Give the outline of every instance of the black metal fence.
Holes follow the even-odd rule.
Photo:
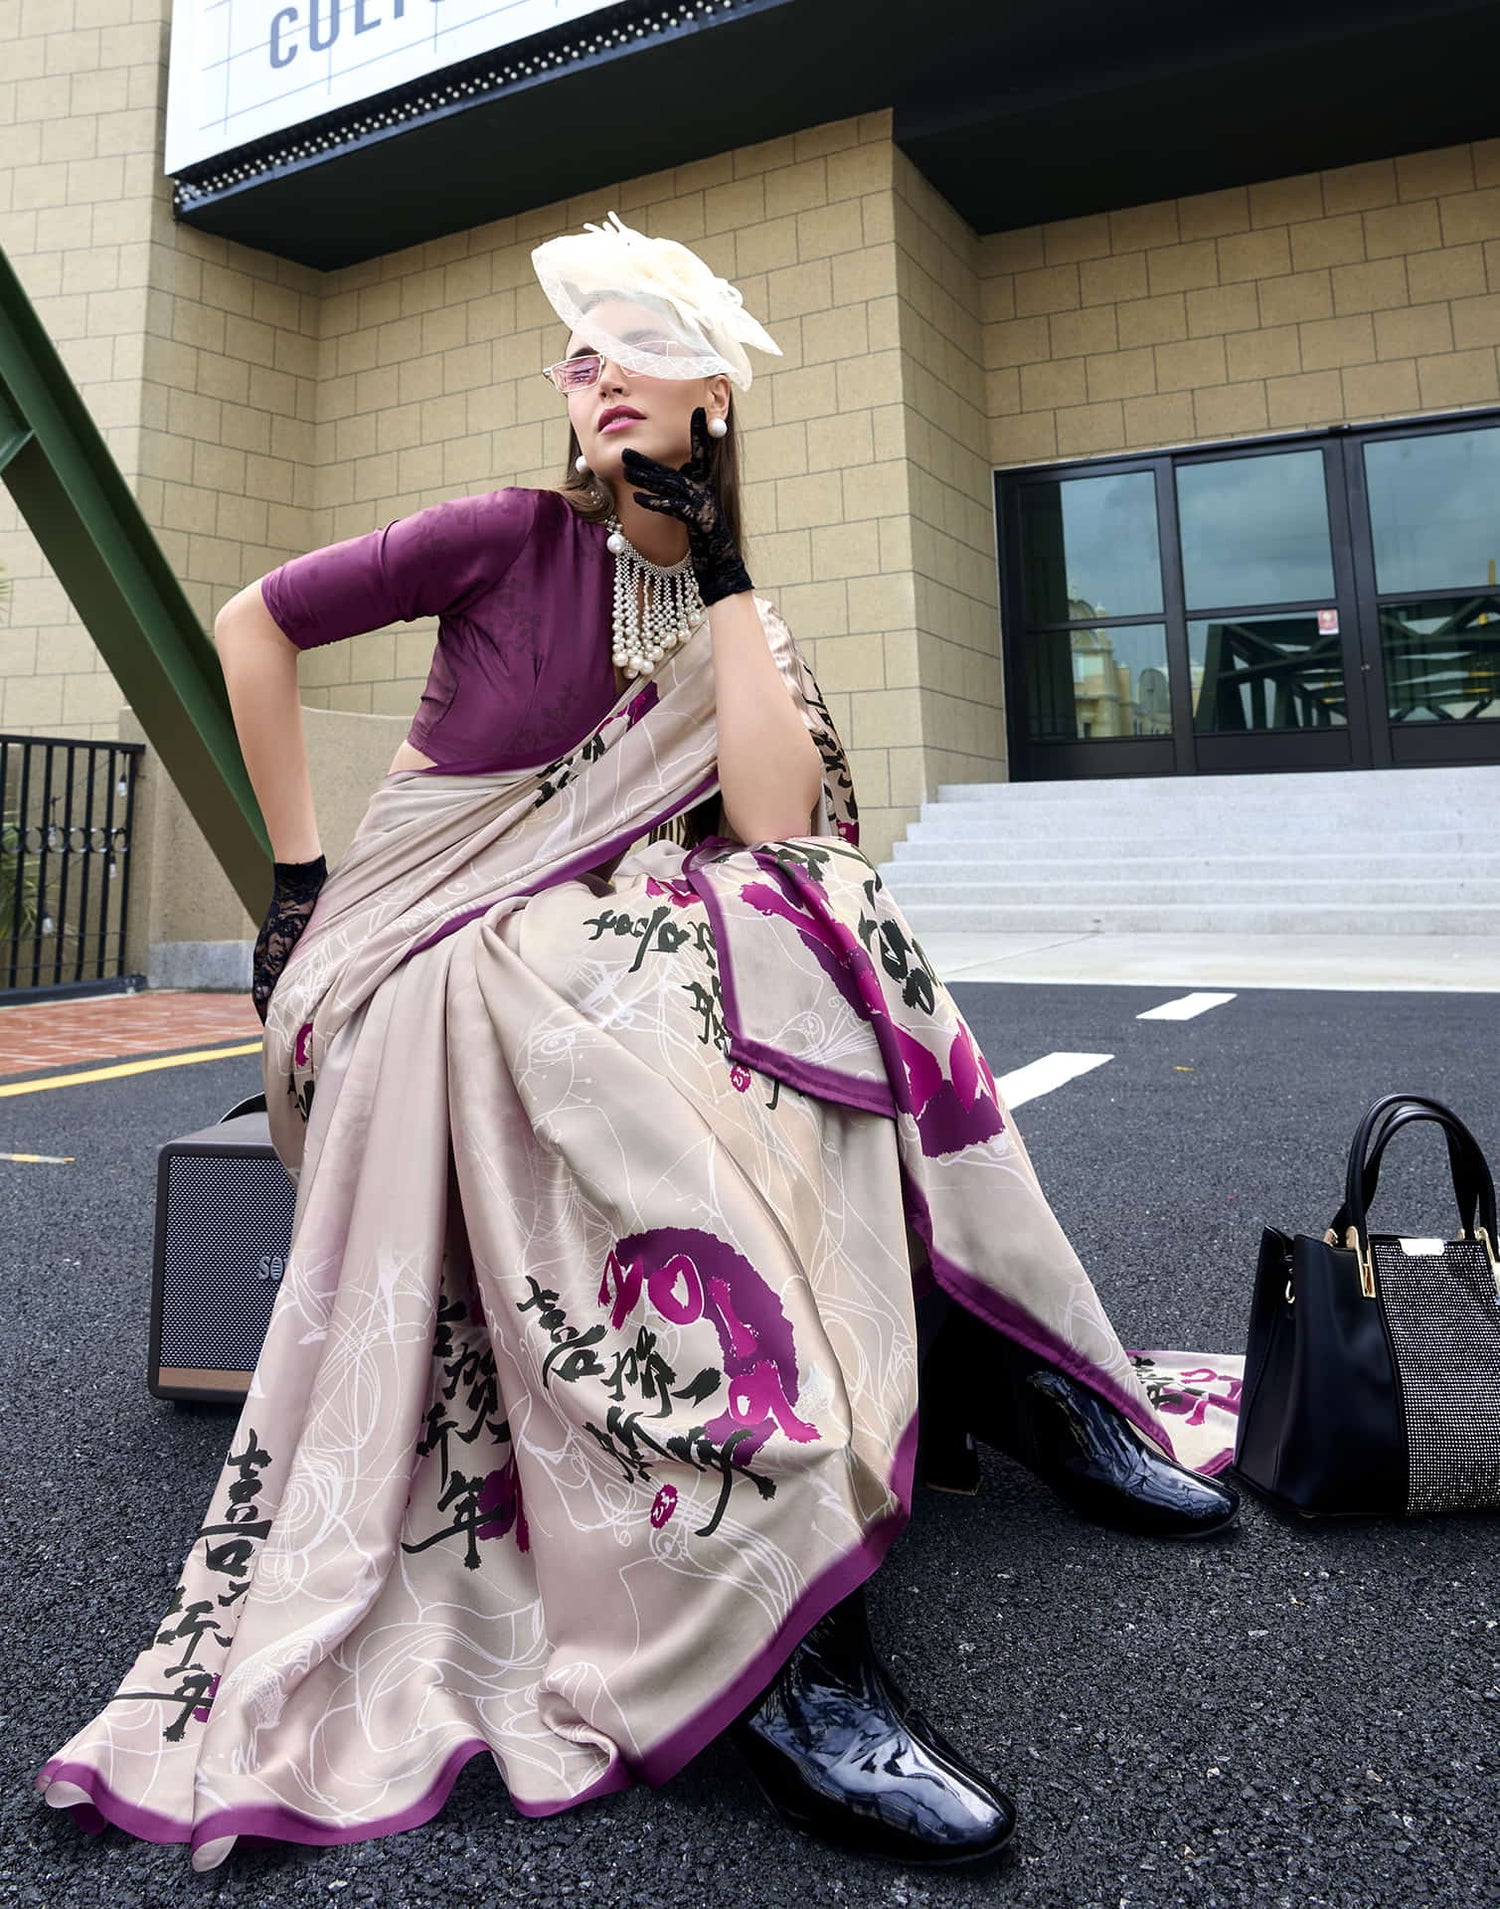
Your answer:
[[[82,992],[133,981],[124,972],[135,783],[144,744],[0,734],[0,997],[7,991]]]

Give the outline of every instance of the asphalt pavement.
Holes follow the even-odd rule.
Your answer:
[[[488,1758],[470,1763],[438,1818],[400,1836],[333,1849],[240,1847],[219,1871],[195,1877],[183,1849],[86,1836],[34,1794],[33,1772],[109,1696],[165,1608],[234,1423],[230,1410],[155,1402],[143,1383],[156,1148],[210,1122],[259,1083],[253,1056],[0,1099],[0,1150],[75,1156],[71,1166],[0,1162],[4,1448],[2,1904],[91,1905],[386,1903],[459,1909],[592,1903],[616,1909],[741,1909],[993,1903],[1052,1909],[1372,1909],[1500,1903],[1495,1728],[1500,1718],[1500,1517],[1332,1526],[1287,1521],[1252,1500],[1233,1539],[1187,1545],[1132,1539],[1083,1524],[1026,1473],[989,1454],[977,1500],[922,1494],[914,1519],[869,1589],[877,1635],[898,1677],[938,1724],[1016,1796],[1021,1822],[1008,1857],[985,1872],[908,1872],[833,1852],[782,1830],[722,1741],[659,1792],[643,1788],[541,1822],[517,1817]],[[1321,1232],[1337,1206],[1348,1135],[1368,1099],[1395,1088],[1436,1094],[1465,1117],[1500,1168],[1494,996],[1250,990],[1188,1022],[1136,1020],[1174,988],[984,984],[954,988],[997,1075],[1060,1051],[1113,1057],[1016,1112],[1039,1174],[1128,1345],[1240,1350],[1261,1223]],[[1414,1234],[1453,1231],[1442,1145],[1424,1132],[1403,1135],[1381,1182],[1376,1224]]]

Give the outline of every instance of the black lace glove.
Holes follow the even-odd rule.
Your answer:
[[[708,474],[712,441],[707,430],[706,407],[695,408],[690,422],[692,453],[687,462],[676,470],[629,447],[621,454],[625,480],[646,488],[632,492],[635,501],[645,509],[675,516],[687,525],[691,565],[704,606],[753,587]]]
[[[273,895],[254,948],[252,964],[252,1000],[262,1024],[266,1021],[269,1002],[279,975],[305,927],[327,875],[326,858],[322,855],[312,861],[297,863],[273,862],[274,880]]]

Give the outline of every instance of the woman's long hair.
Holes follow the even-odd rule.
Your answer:
[[[725,420],[728,427],[724,438],[710,438],[709,479],[717,492],[726,521],[738,547],[744,555],[740,457],[736,422],[732,401]],[[570,419],[565,471],[557,488],[578,514],[590,522],[605,523],[615,506],[609,486],[599,481],[591,471],[578,472],[574,464],[582,449]],[[717,794],[651,834],[650,840],[665,837],[692,847],[721,829],[723,819]],[[641,294],[631,301],[671,311],[665,303]]]

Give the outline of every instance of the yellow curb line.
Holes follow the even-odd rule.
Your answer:
[[[47,1163],[68,1164],[75,1163],[76,1156],[47,1156],[28,1153],[8,1153],[0,1152],[0,1160],[24,1163]]]
[[[181,1053],[75,1073],[32,1080],[10,1085],[0,1085],[0,1097],[7,1097],[80,1083],[122,1077],[176,1066],[262,1052],[264,1042],[258,1041],[247,1045]]]

